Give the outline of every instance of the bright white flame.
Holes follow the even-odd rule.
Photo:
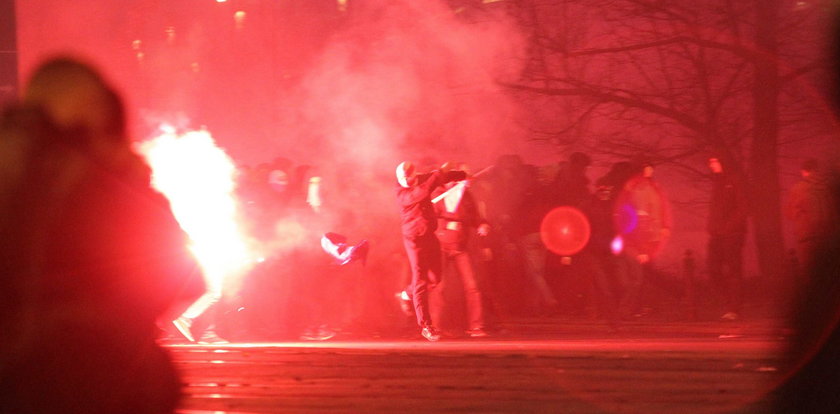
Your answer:
[[[250,269],[256,259],[249,250],[247,239],[240,228],[237,202],[234,194],[236,169],[232,160],[223,150],[216,146],[212,136],[206,131],[191,131],[180,135],[171,127],[163,126],[162,134],[141,144],[138,149],[153,170],[152,185],[169,199],[173,213],[181,226],[191,239],[190,249],[200,264],[209,286],[227,286],[231,276],[240,277]]]

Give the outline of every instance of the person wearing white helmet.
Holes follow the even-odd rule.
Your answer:
[[[440,340],[440,335],[433,325],[429,309],[428,296],[429,288],[434,286],[439,282],[441,273],[441,248],[435,233],[437,226],[437,219],[431,199],[432,191],[448,182],[464,180],[467,175],[462,171],[453,171],[443,172],[438,170],[418,175],[413,163],[407,161],[399,164],[396,169],[397,187],[397,198],[400,209],[402,235],[412,274],[412,282],[408,293],[413,303],[418,324],[421,328],[421,335],[430,341]]]

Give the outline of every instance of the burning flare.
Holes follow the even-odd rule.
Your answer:
[[[145,157],[152,170],[152,186],[169,199],[174,216],[191,240],[190,249],[201,266],[208,287],[228,285],[246,273],[255,262],[257,255],[251,252],[247,238],[241,229],[237,201],[234,193],[236,169],[232,159],[216,144],[208,131],[189,131],[180,135],[171,127],[163,126],[161,135],[139,145],[138,152]]]

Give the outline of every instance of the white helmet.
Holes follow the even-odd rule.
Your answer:
[[[396,169],[396,175],[399,185],[405,188],[409,188],[410,186],[409,181],[414,177],[415,173],[415,166],[410,162],[406,161],[399,164]]]

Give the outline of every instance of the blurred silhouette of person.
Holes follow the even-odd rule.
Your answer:
[[[643,289],[648,282],[662,282],[661,277],[653,267],[652,261],[670,235],[671,218],[667,200],[659,185],[653,178],[654,166],[649,159],[643,157],[635,162],[640,171],[626,182],[616,202],[616,215],[619,232],[623,239],[624,254],[628,256],[627,278],[628,282],[626,295],[621,306],[625,315],[642,316],[648,311],[642,307]]]
[[[835,413],[840,411],[840,395],[836,392],[840,383],[840,331],[837,326],[840,315],[840,245],[840,225],[836,217],[840,210],[840,170],[832,169],[825,172],[820,184],[826,192],[820,196],[823,206],[833,219],[823,221],[819,228],[809,228],[809,233],[796,233],[800,235],[808,234],[809,238],[798,245],[802,248],[797,250],[796,265],[806,276],[799,279],[794,287],[793,306],[790,312],[790,323],[794,333],[789,346],[785,368],[791,373],[784,383],[770,395],[775,413],[803,412],[814,413]]]
[[[621,185],[616,186],[616,177],[608,174],[596,180],[596,190],[588,202],[582,206],[591,226],[591,235],[588,243],[580,255],[580,259],[590,277],[595,302],[599,315],[607,321],[611,329],[616,329],[618,325],[618,314],[617,310],[622,284],[619,259],[612,251],[612,243],[617,234],[613,218],[615,200]]]
[[[438,222],[436,234],[442,249],[443,271],[451,265],[455,268],[462,282],[466,301],[468,325],[467,335],[474,338],[488,337],[485,324],[483,301],[483,294],[470,251],[470,233],[474,232],[481,237],[486,237],[489,233],[490,227],[486,220],[479,214],[477,204],[468,187],[468,181],[449,182],[442,187],[443,191],[433,200]],[[441,167],[441,171],[448,171],[455,165],[448,163]],[[466,172],[466,166],[462,164],[459,169]]]
[[[524,293],[522,279],[524,261],[518,251],[517,241],[518,209],[522,205],[525,194],[525,182],[524,163],[520,156],[515,154],[505,154],[498,157],[494,165],[482,179],[474,182],[472,189],[493,231],[487,237],[489,247],[481,251],[479,264],[486,277],[485,284],[488,301],[497,315],[507,317],[520,310],[524,298],[516,293]]]
[[[551,252],[547,254],[545,272],[548,280],[554,281],[554,289],[558,292],[563,292],[563,296],[557,297],[563,309],[571,314],[582,315],[586,313],[588,305],[594,305],[592,309],[600,307],[594,304],[597,300],[592,278],[587,274],[586,269],[591,267],[591,261],[587,255],[567,256],[561,256]],[[591,158],[583,152],[573,152],[565,162],[561,162],[553,181],[547,184],[543,191],[549,210],[559,206],[573,207],[584,212],[593,200],[589,185],[590,181],[587,175],[587,170],[591,164]],[[580,257],[584,260],[575,260]],[[543,216],[549,212],[545,211]]]
[[[808,261],[813,257],[813,252],[819,244],[824,243],[824,239],[829,236],[826,232],[837,220],[838,212],[833,210],[831,188],[829,184],[829,178],[825,172],[821,171],[817,160],[809,158],[802,163],[800,170],[801,180],[794,185],[790,191],[785,209],[785,216],[793,222],[796,241],[796,250],[800,265],[807,269],[810,265]]]
[[[429,288],[434,288],[441,279],[441,246],[435,234],[437,227],[437,220],[431,200],[431,195],[434,190],[448,182],[464,180],[467,175],[462,171],[453,171],[443,172],[438,170],[418,175],[413,164],[407,161],[399,164],[396,169],[397,187],[397,199],[400,209],[401,227],[405,249],[409,260],[412,275],[411,288],[409,294],[414,305],[418,325],[421,327],[421,335],[429,341],[436,341],[440,339],[440,335],[433,323],[429,307]]]
[[[121,99],[91,66],[71,58],[55,58],[40,65],[26,84],[22,105],[6,110],[0,129],[2,164],[2,194],[0,235],[6,244],[1,250],[4,280],[2,328],[5,346],[0,361],[0,406],[5,412],[122,413],[173,413],[180,395],[178,376],[166,352],[156,344],[156,320],[172,308],[196,299],[204,287],[196,264],[187,249],[187,239],[175,220],[165,198],[150,188],[150,170],[131,149],[125,130],[125,117]]]
[[[553,181],[549,185],[552,197],[554,197],[553,204],[557,206],[570,206],[579,208],[590,201],[591,197],[591,193],[589,189],[589,179],[586,174],[587,169],[591,164],[591,159],[587,154],[580,152],[574,152],[569,157],[568,161],[561,164],[559,169]]]
[[[840,170],[836,164],[824,169],[820,185],[821,199],[827,203],[818,208],[828,208],[821,213],[809,210],[809,206],[793,202],[796,198],[796,192],[803,191],[803,198],[813,194],[808,190],[814,183],[809,178],[817,166],[810,160],[802,165],[803,181],[796,185],[799,189],[791,191],[786,209],[787,216],[797,221],[796,214],[804,213],[812,217],[800,216],[801,223],[796,223],[797,253],[795,266],[807,275],[800,279],[797,288],[801,293],[794,294],[795,302],[790,311],[790,320],[794,333],[787,354],[789,376],[768,398],[772,412],[781,414],[794,412],[823,414],[840,412],[840,395],[837,391],[840,386],[840,295],[840,225],[837,218],[840,213]],[[840,7],[833,5],[831,10],[833,19],[831,61],[830,65],[835,115],[840,111]],[[821,226],[812,226],[815,217],[831,217]]]
[[[523,261],[524,274],[528,278],[531,290],[530,295],[530,304],[541,316],[549,316],[555,314],[559,311],[559,302],[546,278],[548,251],[541,238],[540,227],[543,219],[555,205],[555,198],[549,186],[545,183],[540,182],[537,168],[533,165],[528,164],[520,166],[518,175],[521,194],[520,203],[515,211],[512,220],[514,225],[511,231]]]
[[[736,176],[718,157],[710,157],[707,161],[712,174],[712,185],[707,226],[709,235],[707,255],[707,263],[710,280],[724,300],[725,311],[720,318],[724,320],[735,320],[740,317],[743,298],[743,248],[746,235],[747,221],[747,211],[745,190]]]
[[[683,277],[685,284],[685,301],[686,305],[685,314],[689,320],[697,320],[697,304],[696,293],[697,289],[696,266],[696,260],[692,249],[686,249],[684,252],[683,257],[681,261]]]

